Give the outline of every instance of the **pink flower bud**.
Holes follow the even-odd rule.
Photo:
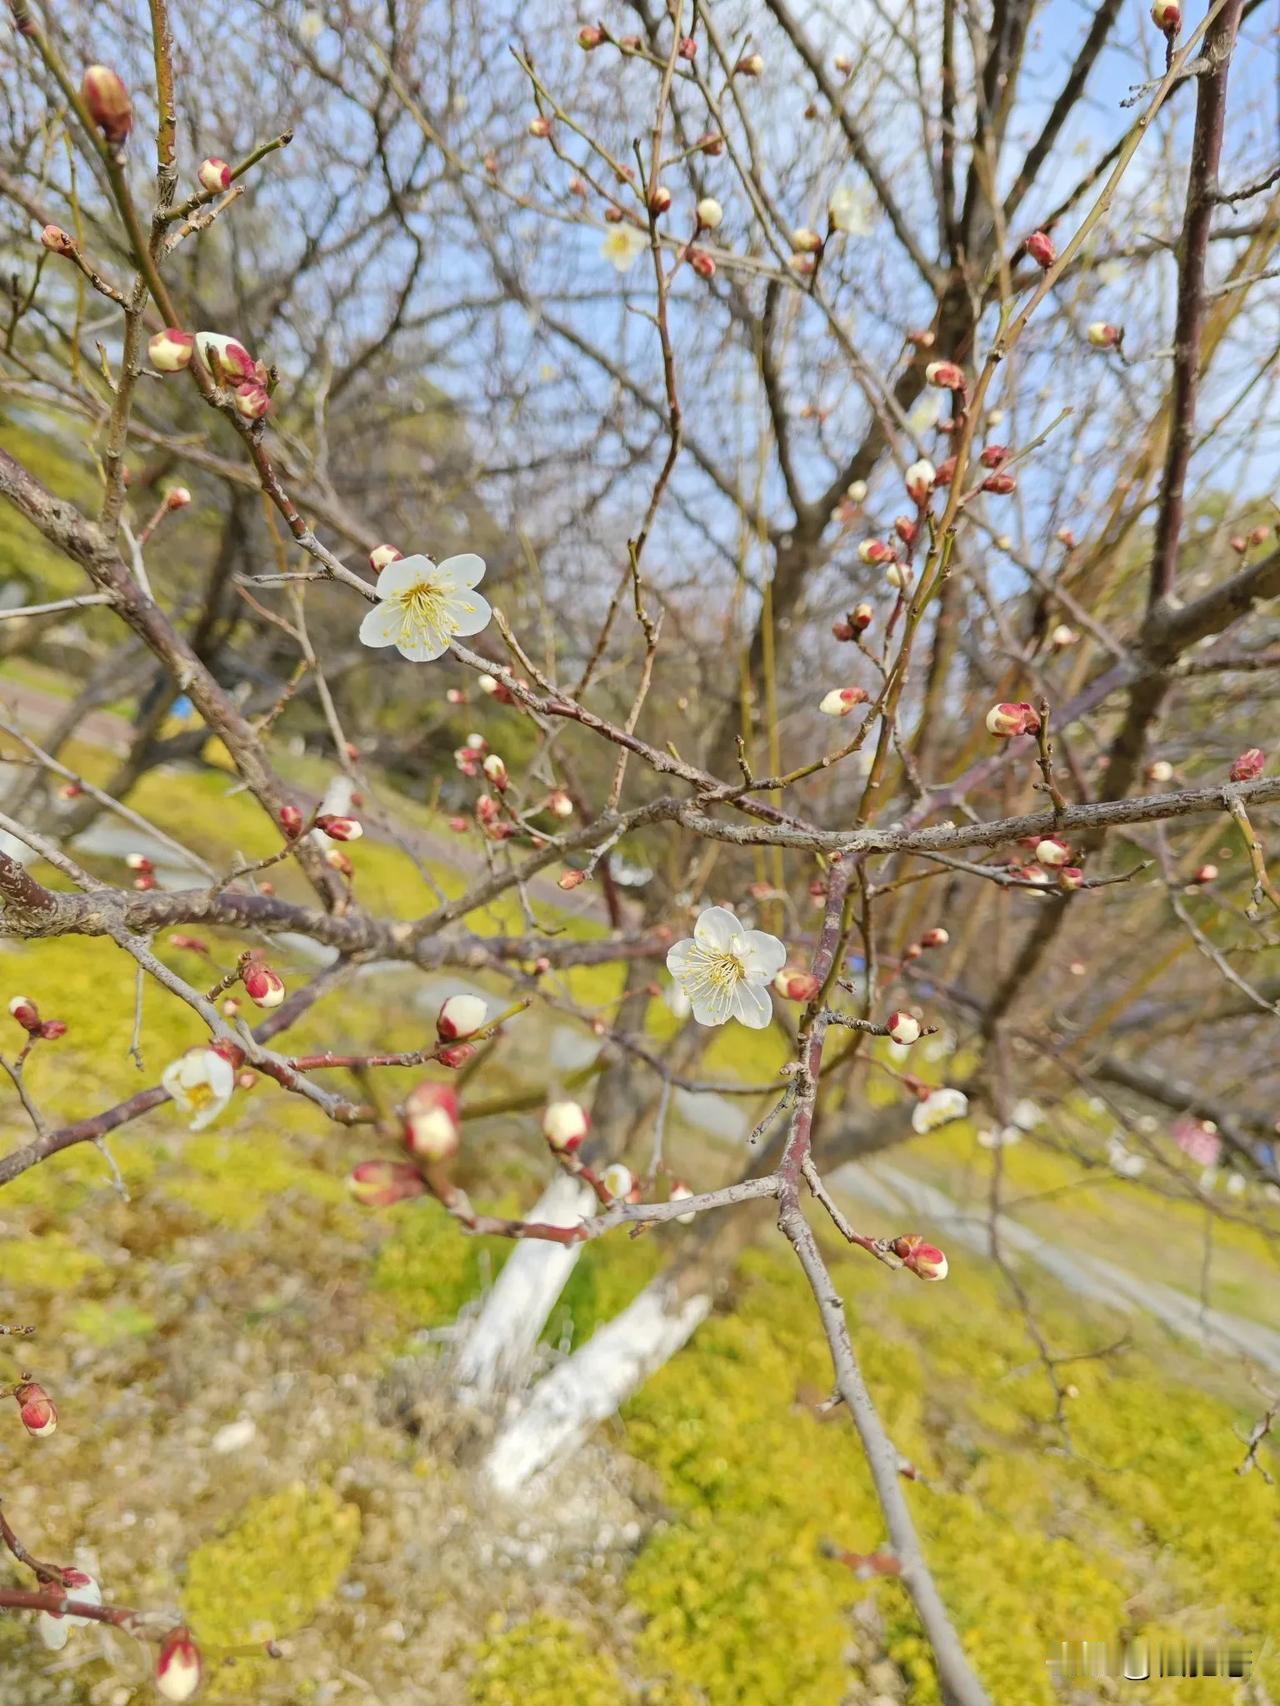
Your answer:
[[[81,94],[90,116],[109,144],[117,148],[126,141],[132,126],[132,110],[129,94],[121,78],[111,69],[102,65],[91,65],[84,73]]]
[[[734,68],[736,74],[752,78],[760,76],[764,69],[764,59],[760,53],[754,52],[741,57]]]
[[[132,885],[134,889],[140,892],[148,892],[154,890],[157,886],[157,880],[152,870],[146,870],[135,879]]]
[[[1071,848],[1062,838],[1047,835],[1038,841],[1035,851],[1037,860],[1043,865],[1056,868],[1068,865],[1071,857]]]
[[[365,1207],[385,1207],[424,1194],[426,1186],[416,1168],[407,1163],[373,1158],[357,1164],[347,1177],[348,1190],[356,1201]]]
[[[723,136],[715,133],[707,133],[701,137],[696,145],[706,156],[717,157],[724,153],[725,143]]]
[[[922,946],[927,949],[945,946],[950,940],[948,931],[942,927],[934,927],[922,933],[920,940]]]
[[[714,276],[716,269],[714,258],[703,250],[691,249],[688,256],[690,266],[701,278],[708,279]]]
[[[825,716],[842,717],[849,714],[856,706],[867,701],[869,696],[866,691],[858,686],[830,690],[820,702],[819,709]]]
[[[890,1249],[902,1262],[904,1267],[921,1279],[935,1281],[944,1279],[948,1271],[948,1260],[940,1249],[928,1243],[919,1235],[905,1235],[897,1238],[891,1242]]]
[[[557,886],[564,891],[570,891],[581,885],[586,879],[585,872],[574,869],[568,869],[558,880]]]
[[[544,116],[538,115],[528,123],[528,131],[531,136],[540,139],[546,139],[551,135],[552,127],[551,121]]]
[[[369,555],[369,565],[374,574],[378,574],[391,563],[402,559],[402,553],[392,545],[383,543],[377,546]]]
[[[450,1086],[423,1080],[406,1098],[403,1109],[405,1147],[412,1153],[431,1162],[445,1161],[456,1155],[460,1147],[459,1103],[456,1092]]]
[[[553,789],[547,800],[547,808],[554,816],[564,819],[573,816],[574,808],[572,800],[567,792],[562,789]]]
[[[60,1020],[46,1020],[41,1023],[37,1034],[44,1040],[57,1040],[67,1033],[67,1024]]]
[[[36,1382],[24,1381],[14,1389],[14,1396],[18,1404],[20,1419],[25,1429],[32,1437],[41,1438],[48,1437],[56,1431],[58,1420],[56,1407],[43,1386]]]
[[[158,372],[171,373],[180,371],[188,367],[195,349],[195,336],[178,328],[167,328],[148,339],[148,358],[151,366]]]
[[[11,1016],[30,1034],[38,1030],[40,1023],[38,1008],[30,998],[23,996],[16,996],[8,1003],[8,1010]]]
[[[447,819],[447,824],[450,830],[455,833],[465,833],[469,827],[468,821],[463,816],[454,816]]]
[[[904,1046],[910,1046],[918,1040],[921,1034],[921,1028],[917,1019],[910,1013],[903,1011],[895,1011],[890,1014],[886,1023],[886,1028],[893,1041]]]
[[[649,209],[655,217],[660,216],[670,209],[672,202],[672,193],[666,186],[659,184],[652,192],[648,201]]]
[[[698,46],[696,39],[691,36],[685,36],[680,39],[678,50],[678,55],[682,60],[693,61],[696,57]]]
[[[982,467],[990,469],[999,469],[1011,454],[1007,446],[999,444],[988,444],[982,451],[979,458]]]
[[[186,951],[204,954],[209,953],[208,944],[202,939],[193,935],[175,932],[168,936],[168,942],[170,946],[180,951]]]
[[[1080,867],[1070,866],[1063,866],[1058,871],[1058,880],[1061,887],[1066,890],[1073,891],[1080,889],[1084,882],[1084,872]]]
[[[279,815],[280,826],[286,837],[290,840],[295,839],[302,831],[304,820],[301,810],[295,805],[288,803],[280,808]]]
[[[876,539],[863,540],[858,549],[858,556],[863,563],[874,566],[892,561],[894,556],[893,548],[883,541]]]
[[[209,332],[201,332],[195,335],[196,352],[217,383],[235,386],[258,383],[256,363],[242,344],[228,335]]]
[[[1206,884],[1215,881],[1219,874],[1218,867],[1210,862],[1200,866],[1194,874],[1192,881],[1196,884]]]
[[[599,47],[606,39],[604,30],[599,25],[585,25],[579,31],[577,37],[578,45],[585,51],[591,51]]]
[[[580,1146],[589,1129],[590,1120],[586,1110],[577,1102],[570,1099],[549,1103],[542,1117],[542,1130],[550,1148],[557,1153],[572,1153]]]
[[[1008,495],[1014,491],[1017,483],[1016,476],[1009,472],[999,472],[988,475],[982,483],[982,491],[998,495]]]
[[[315,821],[315,826],[332,840],[343,842],[355,841],[363,836],[363,827],[359,820],[353,817],[334,814],[320,814]]]
[[[470,1037],[485,1024],[488,1010],[486,1002],[478,997],[467,994],[457,994],[449,997],[444,1001],[437,1015],[436,1028],[438,1037],[443,1041],[451,1042]]]
[[[1119,346],[1123,337],[1123,329],[1111,323],[1101,321],[1090,323],[1087,329],[1087,339],[1091,346],[1099,348],[1114,348]]]
[[[929,384],[940,388],[955,391],[964,391],[966,383],[963,371],[956,363],[949,361],[935,361],[926,366],[926,379]]]
[[[501,756],[495,753],[490,753],[483,761],[482,768],[487,780],[500,792],[505,792],[509,781],[507,769]]]
[[[1050,236],[1042,230],[1036,230],[1026,240],[1024,246],[1027,254],[1044,269],[1051,267],[1056,259],[1056,248]]]
[[[798,274],[805,277],[811,276],[815,270],[815,258],[813,254],[805,251],[795,251],[788,257],[788,265]]]
[[[1182,20],[1181,6],[1174,0],[1155,0],[1150,10],[1153,21],[1160,30],[1169,35],[1176,35],[1180,29]]]
[[[784,967],[775,977],[773,987],[778,994],[785,999],[801,1003],[808,1003],[817,993],[821,986],[818,978],[805,970]]]
[[[937,475],[934,466],[928,459],[920,459],[907,468],[905,478],[905,483],[908,494],[919,506],[925,504],[932,490]]]
[[[904,544],[909,546],[914,543],[918,530],[915,522],[905,517],[899,517],[895,520],[894,529],[897,536]]]
[[[265,1009],[275,1009],[285,1000],[285,986],[283,981],[273,969],[263,963],[254,961],[246,965],[241,975],[241,981],[246,993],[256,1006]]]
[[[186,507],[192,502],[192,495],[187,487],[177,486],[169,489],[165,495],[165,502],[167,510],[174,511]]]
[[[226,162],[216,157],[210,157],[203,160],[196,172],[197,179],[203,190],[213,193],[229,189],[231,182],[231,168]]]
[[[1253,780],[1262,774],[1265,763],[1265,755],[1260,748],[1252,747],[1240,754],[1232,764],[1229,773],[1229,779],[1234,782],[1244,782]]]
[[[75,241],[70,234],[58,226],[50,224],[43,228],[40,239],[42,245],[53,252],[66,255],[75,252],[76,246]]]
[[[162,1643],[158,1654],[155,1673],[157,1690],[164,1699],[175,1702],[184,1702],[192,1699],[198,1690],[202,1679],[202,1661],[199,1649],[186,1626],[171,1630]]]
[[[794,249],[802,253],[817,255],[823,248],[823,239],[817,231],[807,227],[800,227],[792,233],[792,245]]]
[[[451,1070],[458,1070],[477,1053],[475,1047],[466,1043],[459,1043],[440,1048],[435,1058],[439,1064]]]
[[[264,386],[254,383],[245,383],[236,387],[234,395],[234,406],[237,413],[243,418],[250,421],[257,421],[265,417],[270,408],[270,397]]]
[[[1039,731],[1040,719],[1034,708],[1028,702],[1002,702],[990,708],[985,721],[987,732],[1000,738],[1008,738]]]
[[[154,870],[153,863],[149,857],[141,853],[131,852],[125,856],[125,864],[129,869],[140,872],[148,873]]]

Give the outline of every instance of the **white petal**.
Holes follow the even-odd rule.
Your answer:
[[[374,605],[360,623],[359,636],[362,643],[370,647],[385,647],[396,643],[402,625],[403,613],[398,600]]]
[[[394,641],[401,655],[412,661],[422,662],[433,661],[443,655],[448,646],[448,638],[433,630],[430,636],[420,628],[416,627],[402,636],[398,631]]]
[[[58,1651],[65,1647],[69,1633],[67,1621],[64,1617],[55,1617],[48,1613],[41,1613],[37,1619],[37,1625],[40,1638],[44,1646],[51,1651]]]
[[[721,987],[708,992],[704,991],[692,995],[693,1016],[698,1023],[708,1026],[717,1026],[725,1024],[731,1015],[732,990]]]
[[[698,952],[697,945],[693,939],[683,939],[672,946],[668,951],[666,962],[669,972],[678,979],[689,969],[691,956]]]
[[[744,1025],[754,1029],[766,1028],[773,1016],[772,1004],[765,990],[744,981],[736,986],[733,999],[733,1015]]]
[[[486,564],[480,556],[474,553],[464,553],[444,559],[438,566],[439,577],[447,577],[459,588],[474,588],[484,576],[486,571]]]
[[[742,962],[746,976],[754,982],[766,982],[771,980],[786,963],[787,951],[783,943],[771,934],[751,929],[743,934],[744,947],[739,956]]]
[[[409,591],[425,578],[435,578],[436,566],[431,558],[421,554],[417,554],[394,561],[381,571],[377,581],[376,590],[380,599],[392,598]]]
[[[695,923],[694,930],[694,940],[700,947],[713,952],[731,952],[734,941],[744,936],[742,925],[738,918],[726,908],[715,906],[702,911]]]
[[[492,610],[487,600],[477,592],[469,591],[455,600],[451,599],[447,608],[448,618],[457,636],[466,637],[479,633],[488,625],[492,617]]]

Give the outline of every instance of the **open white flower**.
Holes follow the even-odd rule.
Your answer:
[[[235,1084],[235,1072],[229,1061],[210,1047],[199,1046],[189,1050],[168,1066],[162,1075],[162,1085],[183,1115],[189,1118],[189,1130],[198,1131],[209,1125],[221,1112],[230,1100]]]
[[[49,1650],[58,1651],[65,1647],[70,1629],[89,1625],[92,1620],[81,1616],[61,1613],[41,1612],[37,1619],[37,1629],[43,1645]],[[63,1574],[68,1599],[95,1606],[101,1606],[103,1602],[101,1588],[91,1576],[79,1569],[66,1569]]]
[[[829,218],[833,228],[849,235],[863,237],[870,234],[877,204],[869,192],[856,190],[846,185],[840,185],[832,192],[829,203]]]
[[[912,1116],[913,1129],[918,1133],[928,1133],[943,1125],[965,1117],[968,1111],[968,1100],[965,1094],[957,1089],[944,1087],[932,1091],[922,1100],[917,1103]]]
[[[765,1028],[773,1015],[767,987],[786,962],[788,952],[781,941],[768,933],[746,929],[730,910],[718,906],[705,909],[695,922],[693,938],[674,944],[667,954],[667,967],[689,998],[696,1021],[705,1025],[722,1025],[732,1017],[751,1028]]]
[[[602,243],[600,253],[620,272],[628,271],[642,252],[648,247],[649,240],[646,234],[637,226],[624,222],[611,227]]]
[[[414,661],[431,661],[441,656],[455,637],[467,637],[481,632],[493,616],[489,602],[474,589],[483,576],[487,565],[477,554],[464,553],[437,564],[424,555],[408,556],[384,567],[376,585],[378,600],[361,623],[358,637],[369,647],[395,646],[403,656]]]

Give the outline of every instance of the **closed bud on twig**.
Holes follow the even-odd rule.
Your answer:
[[[685,1181],[677,1179],[671,1184],[668,1201],[682,1201],[692,1197],[695,1193]],[[674,1217],[677,1224],[686,1225],[692,1224],[696,1217],[695,1212],[689,1212]]]
[[[641,36],[634,34],[628,34],[619,38],[618,45],[623,52],[630,54],[641,52],[645,46]]]
[[[591,51],[599,47],[606,39],[604,30],[599,25],[589,24],[582,27],[579,31],[577,37],[578,45],[585,51]]]
[[[1077,643],[1080,635],[1067,624],[1057,624],[1051,632],[1050,637],[1050,644],[1056,650],[1063,650]]]
[[[441,1048],[436,1056],[437,1063],[452,1070],[458,1070],[477,1053],[475,1047],[467,1043],[457,1043]]]
[[[260,961],[250,961],[241,972],[241,981],[246,993],[256,1006],[265,1009],[273,1009],[281,1005],[285,997],[285,985],[279,975],[270,967]]]
[[[416,1168],[410,1164],[382,1159],[373,1159],[357,1164],[347,1177],[348,1190],[354,1199],[364,1207],[383,1207],[424,1194],[426,1186]]]
[[[632,1192],[634,1181],[630,1169],[620,1162],[615,1162],[606,1167],[601,1175],[601,1182],[611,1197],[624,1202]]]
[[[257,383],[256,364],[246,348],[237,340],[227,335],[202,331],[194,336],[197,354],[219,384],[238,385],[244,383]]]
[[[1080,867],[1072,866],[1063,866],[1058,871],[1058,880],[1061,887],[1066,890],[1073,891],[1080,889],[1083,885],[1084,879],[1084,871]]]
[[[1176,35],[1181,28],[1182,14],[1180,5],[1174,0],[1154,0],[1151,10],[1151,16],[1158,29],[1168,35]]]
[[[985,446],[980,455],[979,460],[982,466],[989,469],[999,469],[1008,459],[1010,452],[1007,446],[999,444],[990,444]]]
[[[948,931],[942,927],[934,927],[923,932],[920,938],[921,945],[927,949],[945,946],[950,940]]]
[[[410,1152],[428,1161],[437,1162],[447,1160],[456,1154],[460,1147],[460,1132],[457,1093],[449,1086],[423,1080],[407,1097],[403,1107],[404,1141]]]
[[[858,556],[864,564],[876,566],[892,561],[894,557],[894,550],[887,542],[877,539],[869,539],[861,542],[858,548]]]
[[[265,387],[257,383],[245,383],[236,387],[234,395],[234,409],[242,418],[252,422],[260,420],[270,411],[270,397]]]
[[[1040,725],[1039,715],[1028,702],[1002,702],[993,706],[987,713],[985,725],[989,733],[999,738],[1009,738],[1025,734],[1038,732]]]
[[[530,120],[528,127],[529,135],[539,139],[546,139],[551,135],[552,129],[551,121],[544,116],[539,115]]]
[[[1196,871],[1192,879],[1194,884],[1206,884],[1215,881],[1219,874],[1218,866],[1211,863],[1204,863]]]
[[[929,384],[937,387],[954,391],[964,391],[966,382],[963,371],[956,363],[949,361],[935,361],[926,366],[926,379]]]
[[[375,575],[379,573],[391,563],[402,559],[402,553],[392,545],[384,543],[374,548],[370,553],[368,558],[370,568]]]
[[[788,258],[788,265],[799,275],[807,277],[812,275],[815,270],[815,257],[811,252],[795,251]]]
[[[549,1147],[557,1153],[571,1153],[579,1147],[587,1134],[590,1124],[589,1116],[580,1103],[572,1100],[561,1100],[549,1104],[542,1115],[542,1129]]]
[[[314,825],[333,841],[346,842],[357,840],[363,836],[363,827],[359,820],[353,817],[327,813],[317,816]]]
[[[823,238],[817,231],[807,227],[802,227],[795,230],[792,234],[792,244],[794,249],[801,252],[815,255],[821,252],[823,248]]]
[[[912,962],[921,957],[924,951],[922,944],[914,941],[903,950],[902,959],[904,963]]]
[[[871,623],[874,616],[874,609],[869,603],[863,602],[857,605],[850,616],[850,625],[858,632],[864,632]]]
[[[923,505],[927,500],[932,490],[936,476],[936,470],[930,460],[922,458],[908,467],[905,476],[905,483],[908,494],[918,505]]]
[[[40,1028],[40,1019],[37,1005],[27,996],[15,996],[8,1004],[8,1013],[31,1035]]]
[[[689,263],[696,274],[705,279],[709,279],[715,275],[716,267],[714,258],[703,250],[691,249],[689,253]]]
[[[202,1661],[200,1652],[188,1629],[184,1626],[173,1629],[163,1640],[157,1658],[155,1675],[157,1690],[164,1699],[175,1702],[184,1702],[192,1699],[198,1690],[202,1679]]]
[[[914,543],[918,530],[915,522],[905,517],[899,517],[895,519],[894,528],[896,534],[900,541],[909,546]]]
[[[509,775],[504,761],[498,753],[491,753],[483,760],[482,769],[487,779],[500,793],[505,791],[509,782]]]
[[[166,328],[150,337],[148,345],[148,360],[155,370],[162,373],[178,372],[188,367],[195,349],[196,340],[193,334],[177,328]]]
[[[1039,838],[1035,851],[1036,857],[1040,864],[1050,867],[1063,867],[1069,864],[1071,856],[1071,847],[1063,839],[1053,836]]]
[[[716,198],[708,196],[701,199],[696,206],[696,215],[699,226],[708,229],[715,229],[719,227],[723,218],[723,210],[720,203]]]
[[[1017,483],[1016,476],[1010,472],[999,472],[988,475],[982,483],[982,491],[998,495],[1008,495],[1014,491]]]
[[[132,124],[132,106],[126,86],[116,72],[103,65],[91,65],[84,73],[81,90],[82,97],[92,119],[108,143],[115,147],[122,145],[129,135]]]
[[[32,1437],[43,1438],[52,1435],[56,1430],[58,1421],[56,1407],[43,1386],[36,1382],[24,1381],[14,1389],[13,1394],[18,1405],[20,1418],[23,1426]]]
[[[488,1011],[486,1002],[477,996],[466,994],[457,994],[446,998],[438,1012],[436,1023],[437,1036],[443,1041],[450,1042],[470,1037],[484,1025]]]
[[[701,137],[696,145],[704,154],[710,157],[717,157],[724,153],[725,143],[723,136],[715,133],[708,133]]]
[[[1234,782],[1244,782],[1253,780],[1262,774],[1265,763],[1265,755],[1260,748],[1252,747],[1240,754],[1232,764],[1229,773],[1229,779]]]
[[[869,697],[867,691],[859,687],[848,687],[830,690],[819,703],[819,709],[822,714],[834,717],[842,717],[849,714],[857,705],[866,702]]]
[[[691,36],[685,36],[680,39],[678,50],[678,55],[682,60],[693,61],[696,57],[698,45],[696,39]]]
[[[153,863],[149,857],[140,853],[133,852],[126,855],[125,862],[128,868],[137,872],[148,873],[152,872],[154,868]]]
[[[186,507],[192,502],[192,495],[187,487],[177,486],[169,489],[165,495],[166,508],[171,511]]]
[[[921,1279],[933,1281],[941,1280],[946,1277],[948,1270],[947,1258],[939,1248],[928,1243],[919,1235],[906,1235],[894,1239],[889,1247],[901,1261],[904,1267]]]
[[[1047,269],[1053,265],[1056,259],[1056,248],[1050,236],[1042,230],[1036,230],[1026,240],[1024,246],[1026,253],[1043,268]]]
[[[754,52],[741,57],[734,68],[736,74],[751,77],[757,77],[762,74],[764,67],[764,59],[760,53]]]
[[[903,1011],[894,1011],[889,1015],[886,1025],[888,1033],[894,1042],[904,1046],[910,1046],[918,1040],[921,1034],[921,1028],[917,1019],[910,1013]]]
[[[664,185],[658,184],[648,198],[648,205],[651,212],[655,217],[660,216],[670,209],[672,202],[672,192]]]
[[[568,869],[558,880],[557,886],[564,891],[570,891],[581,885],[586,879],[585,871],[574,869]]]
[[[208,192],[216,192],[228,189],[231,183],[231,168],[225,161],[216,157],[207,157],[199,166],[196,175],[202,189]]]
[[[63,229],[50,223],[43,228],[40,239],[43,246],[55,253],[68,254],[73,253],[76,247],[75,240]]]
[[[287,838],[291,840],[295,839],[302,831],[304,820],[301,810],[295,805],[288,803],[280,808],[279,815],[280,826]]]
[[[547,808],[554,816],[564,819],[572,816],[574,811],[573,803],[568,793],[563,789],[553,789],[549,795],[546,804]]]
[[[41,1023],[37,1034],[44,1040],[57,1040],[67,1033],[67,1024],[60,1020],[46,1020]]]
[[[888,585],[900,591],[911,588],[913,578],[911,570],[908,565],[894,560],[887,565],[885,572],[885,580]]]
[[[821,986],[817,977],[801,968],[784,967],[775,977],[773,986],[776,992],[785,999],[802,1003],[812,1000]]]
[[[1088,324],[1086,335],[1089,343],[1096,348],[1117,348],[1123,339],[1123,329],[1109,322],[1099,321]]]

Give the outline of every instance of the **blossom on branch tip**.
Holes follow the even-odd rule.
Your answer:
[[[820,713],[834,717],[842,717],[849,714],[856,706],[867,701],[869,696],[866,690],[859,687],[848,687],[830,690],[819,703]]]
[[[332,840],[343,842],[353,841],[361,838],[364,832],[363,827],[359,820],[351,816],[329,813],[318,815],[315,821],[315,827]]]
[[[557,1153],[571,1153],[580,1146],[589,1129],[590,1121],[589,1115],[579,1102],[571,1100],[561,1100],[549,1104],[542,1115],[542,1130],[550,1148]]]
[[[378,601],[360,623],[359,636],[364,645],[376,648],[393,646],[411,661],[431,661],[443,655],[455,637],[468,637],[483,631],[493,616],[487,600],[474,589],[485,573],[485,562],[475,553],[463,553],[437,564],[424,555],[415,555],[393,562],[380,574],[376,588]]]
[[[148,359],[152,368],[161,373],[172,373],[186,369],[189,365],[196,346],[195,335],[177,328],[168,327],[152,336],[148,343]]]
[[[617,1161],[605,1168],[601,1176],[601,1181],[610,1196],[619,1201],[626,1200],[632,1192],[634,1181],[629,1168]]]
[[[965,389],[966,380],[963,371],[956,363],[949,361],[935,361],[926,366],[926,379],[929,384],[938,388],[959,391]]]
[[[1036,230],[1026,240],[1024,246],[1026,253],[1039,265],[1046,270],[1053,265],[1056,259],[1056,248],[1050,236],[1042,230]]]
[[[260,961],[250,961],[241,972],[241,982],[246,992],[255,1005],[264,1009],[273,1009],[282,1004],[285,998],[285,986],[283,981],[273,969]]]
[[[438,1037],[443,1041],[455,1041],[469,1037],[482,1028],[486,1021],[488,1011],[487,1002],[476,996],[460,992],[445,999],[437,1015],[436,1028]]]
[[[1159,759],[1153,761],[1147,768],[1147,777],[1150,782],[1158,784],[1166,784],[1173,778],[1174,770],[1173,765],[1167,760]]]
[[[44,1438],[56,1432],[58,1420],[56,1407],[43,1386],[36,1382],[24,1381],[14,1389],[13,1395],[18,1405],[20,1419],[24,1428],[33,1438]]]
[[[171,511],[186,507],[192,502],[192,495],[188,488],[180,486],[170,488],[165,494],[165,507]]]
[[[1155,0],[1150,10],[1153,21],[1160,30],[1169,35],[1176,35],[1181,28],[1182,16],[1181,7],[1176,0]]]
[[[483,761],[481,768],[488,781],[500,792],[505,792],[508,785],[509,779],[506,764],[498,753],[490,753]]]
[[[1265,765],[1265,755],[1260,748],[1252,747],[1240,754],[1232,764],[1229,773],[1229,779],[1233,782],[1243,782],[1253,780],[1260,776]]]
[[[456,1092],[448,1086],[424,1080],[411,1091],[403,1106],[403,1135],[406,1148],[412,1153],[430,1162],[441,1162],[454,1156],[459,1150],[461,1136],[458,1113],[458,1098]]]
[[[132,127],[132,109],[128,90],[118,74],[106,66],[96,64],[88,67],[83,76],[81,94],[90,116],[109,144],[117,148],[126,141]]]
[[[949,1086],[929,1091],[923,1099],[918,1101],[912,1116],[912,1126],[917,1133],[925,1134],[953,1121],[966,1117],[968,1110],[968,1099],[962,1091]]]
[[[591,24],[582,26],[577,35],[578,45],[585,51],[591,51],[602,45],[606,38],[604,30],[598,25]]]
[[[760,53],[756,52],[741,56],[734,68],[735,74],[756,78],[761,75],[764,69],[764,59]]]
[[[216,157],[209,157],[202,161],[197,170],[196,177],[202,189],[208,192],[216,192],[228,189],[231,183],[231,167],[223,160]]]
[[[246,348],[237,340],[227,335],[201,331],[195,335],[196,352],[217,383],[234,386],[257,381],[256,364]]]
[[[41,1024],[38,1008],[32,1000],[25,996],[15,996],[8,1004],[8,1010],[11,1016],[30,1034],[38,1032]]]
[[[372,1159],[357,1164],[347,1177],[348,1190],[355,1201],[366,1207],[385,1207],[424,1194],[427,1188],[418,1171],[411,1164],[381,1159]]]
[[[1219,874],[1219,869],[1215,864],[1205,863],[1196,870],[1192,879],[1194,884],[1203,884],[1215,881]]]
[[[858,548],[858,556],[865,565],[877,566],[892,561],[894,556],[893,548],[884,541],[877,539],[869,539],[861,542]]]
[[[255,382],[247,382],[236,386],[234,394],[234,406],[237,413],[246,420],[255,421],[262,419],[269,412],[271,401],[269,393],[264,386]]]
[[[155,1674],[157,1690],[164,1699],[175,1702],[184,1702],[192,1699],[198,1690],[202,1679],[202,1661],[200,1652],[187,1627],[181,1626],[170,1631],[163,1640],[157,1658]]]
[[[50,1650],[57,1651],[65,1647],[70,1628],[88,1626],[92,1619],[71,1613],[53,1612],[41,1612],[37,1619],[37,1629],[43,1644]],[[91,1606],[102,1606],[102,1592],[97,1582],[85,1572],[74,1568],[62,1570],[62,1585],[68,1600]]]
[[[928,1243],[919,1235],[908,1235],[893,1239],[889,1248],[901,1260],[904,1267],[921,1279],[935,1281],[944,1279],[948,1271],[947,1258],[939,1248]]]
[[[392,563],[402,560],[403,554],[395,547],[386,543],[377,545],[370,553],[368,559],[370,568],[376,576]]]
[[[989,733],[999,738],[1009,738],[1025,734],[1038,733],[1040,726],[1040,718],[1032,705],[1027,702],[1001,702],[992,707],[987,713],[985,725]]]
[[[917,505],[925,505],[936,481],[936,470],[931,461],[921,458],[906,469],[905,484],[908,494]]]
[[[666,957],[667,968],[690,997],[694,1019],[705,1025],[721,1025],[734,1018],[751,1028],[765,1028],[773,1016],[766,987],[786,963],[787,951],[779,939],[763,931],[745,929],[738,918],[726,908],[715,906],[703,910],[695,923],[693,937],[672,945]]]
[[[921,1027],[914,1015],[904,1011],[893,1011],[886,1021],[887,1032],[894,1042],[905,1047],[914,1044],[921,1036]]]
[[[669,210],[673,199],[671,191],[664,185],[659,184],[654,189],[648,199],[649,210],[656,217],[660,216]]]
[[[619,273],[628,271],[648,246],[648,237],[638,226],[625,222],[615,224],[606,235],[601,245],[600,253]]]
[[[547,798],[546,807],[554,816],[564,819],[572,816],[574,812],[573,802],[568,793],[562,789],[553,789]]]
[[[723,210],[721,204],[716,198],[708,196],[699,200],[696,206],[696,215],[699,226],[708,229],[715,229],[719,227],[723,218]]]
[[[1099,321],[1088,324],[1086,335],[1089,344],[1097,348],[1114,348],[1119,346],[1123,338],[1123,329],[1109,322]]]
[[[1035,850],[1036,857],[1040,864],[1052,867],[1063,867],[1068,865],[1071,858],[1071,849],[1068,843],[1060,837],[1047,836],[1039,838]]]
[[[947,945],[950,939],[948,931],[942,927],[934,927],[923,932],[920,938],[921,946],[927,949],[939,947]]]
[[[188,1118],[190,1131],[199,1131],[211,1124],[228,1104],[234,1089],[235,1079],[234,1068],[226,1058],[207,1045],[191,1048],[167,1067],[161,1077],[162,1085],[182,1114]]]

